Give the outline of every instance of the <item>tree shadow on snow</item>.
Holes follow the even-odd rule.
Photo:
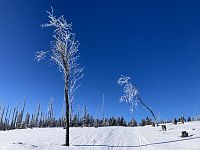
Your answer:
[[[97,145],[93,144],[95,145],[90,145],[84,144],[86,145],[82,144],[84,145],[73,145],[71,146],[86,147],[101,147],[116,148],[134,148],[147,146],[156,145],[165,144],[179,142],[183,141],[187,141],[195,139],[200,139],[200,137],[191,137],[192,135],[186,138],[174,140],[160,142],[156,142],[147,144],[137,145],[129,145],[131,146],[127,145],[128,146],[124,145],[117,145],[119,146],[115,145],[117,146],[113,145],[105,145],[107,144],[103,145],[105,144],[100,145],[102,144]]]

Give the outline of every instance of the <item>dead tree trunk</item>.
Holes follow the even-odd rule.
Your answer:
[[[4,121],[4,123],[3,127],[4,125],[3,130],[6,130],[7,128],[7,122],[8,124],[7,117],[9,109],[9,105],[8,104],[7,108]]]
[[[23,121],[24,111],[26,103],[27,96],[26,94],[24,101],[21,113],[22,117],[21,115],[22,118],[20,126],[21,129],[23,125]]]
[[[144,103],[141,98],[139,94],[138,96],[138,99],[141,104],[146,108],[149,110],[153,117],[154,118],[155,126],[157,125],[157,121],[155,116],[152,110],[145,104]]]
[[[69,99],[68,94],[68,77],[69,79],[68,75],[65,80],[65,88],[64,93],[65,91],[65,97],[66,111],[66,133],[65,146],[69,146],[69,101],[68,97]]]
[[[14,108],[12,118],[11,125],[11,129],[14,129],[14,125],[13,127],[14,123],[14,118],[15,116],[16,108]]]
[[[19,113],[18,112],[18,105],[17,107],[14,119],[13,128],[14,129],[16,129],[16,125],[17,119]]]

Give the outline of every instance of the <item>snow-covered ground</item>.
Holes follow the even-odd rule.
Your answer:
[[[37,150],[68,150],[105,150],[200,150],[200,122],[192,122],[188,123],[182,124],[176,126],[171,124],[167,124],[167,131],[162,131],[160,126],[154,128],[150,126],[140,127],[116,127],[86,128],[70,128],[70,147],[68,148],[60,145],[64,144],[65,130],[61,128],[41,128],[29,129],[6,131],[0,131],[0,150],[28,150],[32,149]],[[189,134],[189,137],[185,138],[180,137],[182,130],[186,130]]]

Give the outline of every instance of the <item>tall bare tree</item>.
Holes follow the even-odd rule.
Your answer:
[[[22,119],[23,121],[23,119],[25,107],[27,98],[27,94],[26,93],[23,105],[21,112],[22,114],[21,126],[22,128],[23,123]]]
[[[79,46],[79,42],[76,38],[75,34],[72,31],[72,24],[67,22],[64,17],[63,15],[60,17],[56,17],[53,12],[53,8],[51,12],[48,12],[47,10],[49,21],[48,23],[42,25],[42,27],[52,27],[54,28],[53,35],[53,41],[51,41],[51,50],[49,51],[38,51],[35,58],[39,61],[43,59],[49,54],[50,60],[52,60],[58,66],[59,70],[63,73],[64,77],[64,89],[66,113],[66,131],[65,146],[69,146],[69,107],[70,105],[73,101],[74,97],[74,93],[77,89],[80,86],[76,84],[83,76],[83,68],[81,68],[79,62],[78,64],[79,54],[78,48]]]

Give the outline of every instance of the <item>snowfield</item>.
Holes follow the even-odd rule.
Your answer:
[[[161,131],[161,126],[155,127],[148,126],[142,127],[106,127],[92,128],[94,127],[86,128],[70,128],[70,147],[68,148],[60,145],[64,144],[65,130],[61,128],[42,128],[26,129],[7,131],[0,131],[0,150],[70,150],[133,150],[200,150],[200,122],[191,122],[179,125],[167,124],[167,131]],[[180,137],[181,133],[184,129],[189,133],[189,137],[183,138]]]

